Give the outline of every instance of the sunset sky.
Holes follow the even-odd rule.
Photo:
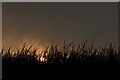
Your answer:
[[[110,42],[117,43],[118,32],[117,31],[118,25],[117,21],[118,17],[118,11],[117,3],[91,3],[44,3],[40,2],[42,3],[3,3],[3,8],[2,6],[3,12],[2,11],[3,31],[3,47],[7,47],[12,46],[13,48],[17,48],[18,47],[25,42],[29,44],[34,44],[37,46],[41,45],[41,49],[42,48],[48,45],[53,41],[54,41],[58,44],[60,44],[65,40],[69,42],[73,41],[76,43],[80,43],[87,39],[90,41],[95,37],[95,45],[102,45]]]
[[[0,1],[0,51],[2,48],[2,3]]]

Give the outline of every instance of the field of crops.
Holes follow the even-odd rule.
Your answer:
[[[33,61],[35,61],[37,63],[79,63],[83,62],[86,63],[93,62],[97,63],[102,62],[114,62],[119,63],[120,59],[120,54],[119,50],[116,46],[111,43],[102,47],[96,48],[98,49],[94,48],[94,43],[93,41],[91,45],[88,45],[87,43],[87,39],[85,42],[77,46],[72,42],[70,44],[66,44],[66,42],[64,42],[63,46],[60,47],[60,46],[53,44],[49,47],[47,47],[45,51],[40,50],[36,48],[32,48],[35,46],[33,45],[29,46],[31,47],[26,47],[24,43],[23,47],[20,49],[15,50],[17,51],[11,51],[11,47],[6,51],[5,52],[3,48],[2,50],[3,60],[11,59],[8,61],[16,61],[20,59],[20,62],[25,63],[25,62],[30,63]]]
[[[3,73],[3,77],[4,79],[25,78],[37,78],[40,76],[41,78],[46,77],[50,79],[57,78],[61,76],[62,76],[61,78],[65,77],[66,76],[72,77],[72,78],[76,76],[76,77],[79,76],[83,77],[84,76],[93,76],[95,79],[95,77],[106,76],[106,79],[109,75],[109,77],[113,76],[113,78],[118,78],[119,72],[120,57],[120,53],[119,48],[118,48],[114,45],[111,43],[102,47],[96,48],[94,46],[94,41],[89,45],[86,39],[86,41],[77,46],[72,42],[68,44],[64,41],[63,46],[55,45],[57,44],[52,43],[52,45],[46,48],[47,49],[43,51],[33,47],[35,46],[33,45],[32,45],[28,47],[24,44],[23,47],[14,51],[11,51],[11,46],[6,52],[3,48],[2,51],[2,55]]]

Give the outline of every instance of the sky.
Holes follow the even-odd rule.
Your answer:
[[[2,46],[2,4],[0,0],[0,50],[1,52]],[[0,78],[1,80],[2,78],[2,56],[0,52]]]
[[[3,47],[7,48],[11,46],[14,48],[18,48],[20,46],[24,43],[31,44],[33,44],[38,47],[43,48],[49,45],[54,41],[57,44],[61,44],[65,39],[68,43],[72,41],[73,41],[77,44],[78,44],[86,40],[87,39],[90,43],[94,37],[95,39],[95,44],[96,46],[100,46],[110,42],[115,43],[117,43],[118,37],[118,30],[117,32],[118,24],[118,11],[117,3],[113,2],[93,3],[94,2],[88,3],[65,3],[67,2],[61,3],[57,3],[53,2],[49,3],[41,3],[43,2],[35,3],[8,3],[4,2],[2,8],[2,26],[3,26],[2,30],[3,36]]]
[[[0,49],[1,49],[2,37],[2,2],[0,0]]]

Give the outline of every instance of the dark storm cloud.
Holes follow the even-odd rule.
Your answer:
[[[109,42],[116,42],[117,40],[117,3],[3,3],[3,45],[8,36],[10,37],[8,39],[11,39],[13,42],[17,40],[18,42],[22,41],[23,35],[25,39],[26,38],[29,37],[29,40],[35,39],[47,42],[56,41],[64,41],[62,40],[73,41],[78,42],[83,41],[87,39],[91,40],[94,36],[98,44]],[[10,36],[12,35],[12,39]]]

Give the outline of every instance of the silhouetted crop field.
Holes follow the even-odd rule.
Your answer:
[[[3,73],[3,79],[14,79],[19,78],[24,79],[33,79],[37,78],[42,79],[61,79],[71,78],[75,79],[79,78],[83,79],[88,78],[84,76],[88,76],[96,79],[99,77],[103,76],[107,78],[109,78],[118,79],[119,75],[120,53],[120,49],[111,43],[102,47],[96,48],[94,46],[94,41],[90,44],[92,45],[87,44],[87,39],[86,41],[77,46],[72,42],[68,44],[64,41],[63,46],[61,46],[53,44],[50,46],[45,49],[47,50],[41,51],[43,50],[40,51],[36,48],[32,48],[35,46],[33,45],[32,45],[28,47],[24,44],[23,47],[14,51],[11,51],[11,47],[6,51],[5,52],[3,48],[2,51],[2,55]]]

